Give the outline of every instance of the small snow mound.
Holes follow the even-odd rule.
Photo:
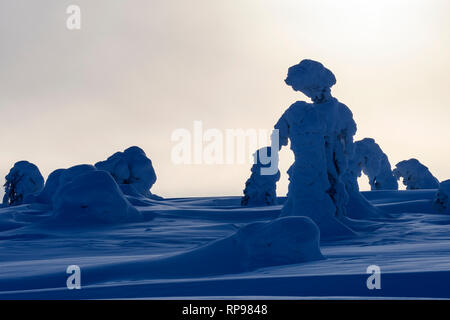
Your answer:
[[[440,183],[439,188],[436,194],[435,198],[433,202],[433,207],[439,211],[440,212],[446,213],[450,213],[450,179],[444,181]]]
[[[426,189],[435,189],[439,188],[439,181],[434,177],[426,166],[422,164],[416,159],[412,158],[412,159],[402,161],[396,164],[396,167],[393,171],[394,176],[398,179],[403,178],[403,184],[406,186],[407,190]]]
[[[323,259],[320,249],[320,231],[316,224],[310,219],[306,217],[284,217],[268,222],[253,223],[242,228],[233,236],[244,251],[244,264],[250,269],[279,265],[299,263],[309,261]]]
[[[261,155],[271,160],[271,147],[265,147],[256,151],[254,155],[254,164],[251,169],[251,177],[245,182],[244,196],[241,200],[241,204],[244,206],[249,205],[272,205],[276,204],[276,183],[280,178],[280,172],[278,171],[272,175],[267,175],[261,174],[262,168],[267,168],[271,166],[270,162],[266,164],[261,159]]]
[[[140,213],[133,207],[129,203],[126,199],[116,183],[109,173],[101,170],[88,170],[75,177],[68,182],[60,186],[57,192],[53,198],[53,207],[56,217],[68,221],[100,223],[115,223],[135,221],[139,221],[141,217]]]
[[[131,193],[137,193],[143,196],[155,199],[159,198],[151,193],[150,190],[157,179],[156,174],[152,165],[152,161],[148,158],[143,150],[137,146],[133,146],[121,152],[117,152],[105,160],[95,164],[96,168],[101,170],[108,171],[119,185],[129,185],[133,188],[125,188],[122,190],[130,190]]]
[[[15,163],[5,178],[6,180],[4,186],[5,190],[5,194],[3,198],[3,204],[12,206],[30,202],[43,188],[44,184],[44,180],[37,166],[27,161],[20,161]]]

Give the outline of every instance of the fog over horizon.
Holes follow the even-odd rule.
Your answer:
[[[355,140],[373,137],[388,156],[392,166],[403,159],[418,158],[440,181],[450,179],[450,125],[450,97],[447,93],[450,83],[450,2],[445,0],[309,1],[233,0],[229,1],[193,0],[188,3],[172,0],[147,1],[87,0],[69,1],[43,0],[39,2],[17,0],[0,2],[0,102],[1,136],[0,183],[16,161],[27,160],[37,165],[45,178],[54,170],[84,163],[92,164],[133,145],[143,148],[152,161],[158,178],[151,192],[166,197],[194,196],[241,195],[246,180],[250,174],[250,164],[209,165],[205,164],[177,165],[171,161],[171,134],[178,128],[193,130],[194,121],[202,121],[204,128],[271,130],[283,112],[295,101],[309,99],[284,84],[288,68],[306,58],[320,61],[336,75],[337,83],[332,89],[332,94],[352,110],[358,129]],[[286,171],[294,158],[287,146],[281,153],[279,195],[286,194],[288,181]],[[81,30],[69,31],[66,27],[66,8],[73,3],[81,7]],[[368,190],[367,178],[362,178],[362,190]]]

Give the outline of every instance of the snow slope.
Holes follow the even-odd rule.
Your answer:
[[[233,243],[248,245],[251,253],[261,246],[271,244],[271,228],[267,228],[279,216],[284,198],[278,198],[278,205],[255,207],[240,207],[240,197],[186,198],[167,199],[159,201],[128,197],[129,202],[143,215],[143,221],[125,224],[86,226],[59,224],[51,216],[47,206],[38,204],[0,208],[0,299],[159,298],[192,298],[196,299],[247,298],[291,299],[318,298],[450,298],[450,215],[437,213],[431,206],[437,190],[412,190],[408,191],[371,191],[362,193],[371,203],[389,213],[391,217],[383,220],[357,222],[356,236],[320,242],[320,253],[326,258],[307,262],[285,261],[264,265],[259,262],[242,266],[234,260]],[[66,268],[70,265],[80,265],[82,290],[68,290]],[[366,268],[374,264],[381,267],[381,290],[368,290]],[[297,238],[288,226],[293,221],[296,230],[305,223],[291,220],[289,224],[276,224],[278,233],[286,234],[290,244]],[[266,239],[259,244],[252,232]],[[312,232],[308,239],[314,239],[314,230],[304,227]],[[286,248],[275,247],[274,254]],[[236,239],[237,234],[246,235]]]

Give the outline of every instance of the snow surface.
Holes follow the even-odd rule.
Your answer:
[[[403,183],[406,187],[407,190],[424,189],[436,189],[439,187],[439,183],[438,179],[434,177],[426,166],[422,164],[416,159],[412,158],[412,159],[402,161],[396,164],[396,168],[393,170],[394,176],[398,179],[403,178]]]
[[[359,226],[356,236],[330,240],[320,240],[320,251],[325,259],[304,262],[285,259],[311,250],[303,250],[304,239],[316,239],[314,229],[303,223],[301,217],[286,217],[300,221],[278,219],[282,205],[254,207],[241,207],[239,197],[166,199],[135,207],[142,215],[144,221],[109,225],[57,225],[50,211],[38,203],[0,208],[0,299],[38,299],[47,298],[68,299],[91,298],[190,298],[198,299],[247,298],[292,299],[315,298],[450,298],[450,214],[437,214],[432,205],[436,190],[412,190],[408,191],[371,191],[362,193],[374,205],[392,213],[392,218],[365,222]],[[381,267],[381,290],[368,290],[366,268],[373,263]],[[81,290],[68,290],[66,268],[73,264],[81,266]],[[259,252],[268,246],[273,254],[266,264],[261,262]],[[253,253],[240,253],[230,249],[235,242],[248,247]],[[246,256],[247,265],[240,264],[230,256],[236,254]],[[293,244],[288,248],[283,248],[284,243]],[[305,230],[308,235],[293,230]],[[283,203],[284,198],[279,198],[277,203]]]

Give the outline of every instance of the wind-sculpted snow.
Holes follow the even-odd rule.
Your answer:
[[[123,152],[117,152],[104,161],[99,162],[95,164],[95,167],[109,172],[119,185],[124,186],[121,190],[132,195],[137,194],[154,199],[162,199],[149,191],[157,179],[156,174],[152,165],[152,161],[148,158],[143,150],[138,147],[134,146],[127,149]]]
[[[412,158],[412,159],[402,161],[396,164],[396,167],[393,171],[394,176],[398,179],[403,178],[403,183],[406,187],[407,190],[424,189],[435,189],[439,188],[439,181],[434,177],[426,166],[422,164],[416,159]]]
[[[6,181],[4,185],[5,190],[5,194],[3,198],[3,204],[13,206],[32,201],[35,196],[43,189],[44,184],[44,180],[37,166],[27,161],[18,161],[11,169],[6,177],[5,176]]]
[[[319,228],[307,217],[285,217],[266,222],[257,222],[246,225],[230,236],[212,242],[204,246],[168,258],[157,260],[152,263],[146,263],[145,267],[141,265],[137,269],[152,277],[174,277],[182,275],[187,276],[204,276],[246,272],[265,267],[299,263],[324,259],[319,248],[320,235]]]
[[[64,175],[70,172],[71,168],[62,173],[60,179],[61,184],[53,198],[53,209],[57,218],[65,222],[90,223],[115,223],[135,221],[141,220],[141,215],[125,198],[117,184],[108,172],[97,170],[87,170],[74,176],[67,174],[66,177],[71,179],[64,180]]]
[[[205,245],[173,255],[129,261],[122,259],[115,263],[98,267],[83,267],[82,275],[83,279],[83,286],[114,281],[128,280],[186,278],[216,276],[242,273],[268,267],[301,263],[320,260],[324,259],[319,247],[319,228],[307,217],[285,217],[266,222],[257,222],[248,224],[226,237],[212,241]],[[18,281],[0,278],[0,292],[30,288],[38,288],[43,285],[52,288],[57,288],[64,284],[64,274],[58,273],[48,273],[40,277],[33,277],[23,278]],[[91,175],[96,173],[87,173]]]
[[[244,196],[241,202],[242,205],[271,205],[276,204],[276,184],[280,177],[280,172],[278,171],[272,175],[261,173],[261,169],[265,167],[269,167],[271,163],[263,163],[261,155],[265,158],[271,157],[271,147],[265,147],[256,151],[254,155],[254,164],[251,169],[251,176],[246,182],[244,192],[243,190]]]
[[[436,194],[435,198],[433,202],[433,207],[440,212],[445,213],[449,213],[450,215],[450,180],[446,180],[442,182],[441,182],[439,186],[439,188]]]
[[[355,142],[355,152],[353,162],[357,167],[356,171],[360,170],[359,173],[355,179],[361,175],[361,169],[368,177],[371,190],[398,190],[398,185],[397,180],[393,175],[390,163],[386,154],[382,150],[375,140],[370,138],[366,138]]]

